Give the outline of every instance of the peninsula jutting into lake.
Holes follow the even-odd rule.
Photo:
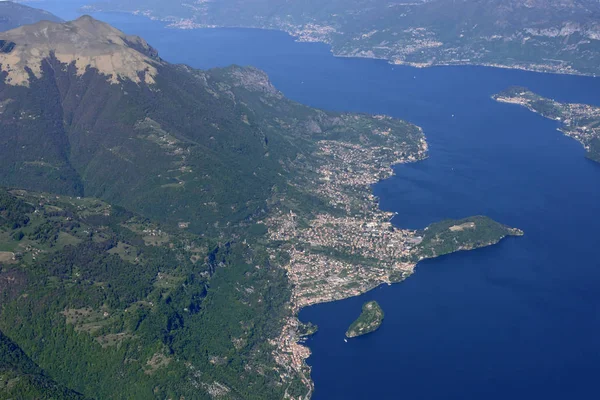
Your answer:
[[[586,150],[586,156],[593,161],[600,163],[600,107],[591,105],[562,103],[546,98],[534,93],[526,88],[520,87],[512,87],[492,97],[497,101],[504,103],[516,104],[524,107],[547,118],[560,122],[562,126],[559,130],[568,136],[573,138],[581,143]]]

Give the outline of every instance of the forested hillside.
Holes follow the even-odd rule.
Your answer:
[[[25,353],[13,342],[0,331],[0,399],[37,399],[70,400],[84,399],[83,396],[58,384],[47,376],[45,372],[29,359]]]

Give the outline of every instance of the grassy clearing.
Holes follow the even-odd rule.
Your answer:
[[[134,336],[130,334],[126,333],[118,333],[116,334],[109,334],[97,337],[96,340],[103,348],[106,348],[119,345],[119,344],[128,339],[134,338]]]
[[[116,247],[113,248],[108,251],[109,254],[115,254],[119,256],[122,260],[133,263],[139,263],[138,254],[138,249],[134,246],[121,242],[119,242]]]
[[[13,263],[15,262],[14,257],[14,253],[10,252],[8,252],[0,251],[0,263]]]
[[[68,233],[64,232],[60,232],[58,236],[57,242],[56,245],[60,248],[62,248],[69,245],[76,245],[82,242],[82,240]]]
[[[61,314],[65,316],[68,324],[73,325],[76,331],[81,332],[85,332],[92,335],[97,332],[105,326],[110,323],[109,314],[101,310],[94,310],[91,308],[82,308],[80,309],[66,309]]]
[[[151,375],[155,373],[159,369],[167,366],[171,363],[172,359],[168,357],[161,353],[155,353],[152,358],[147,361],[144,373]]]

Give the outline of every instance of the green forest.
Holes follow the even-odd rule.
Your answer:
[[[0,329],[7,337],[16,338],[22,350],[37,363],[39,377],[52,377],[76,391],[94,398],[167,398],[177,394],[200,398],[195,386],[216,380],[230,387],[239,387],[238,395],[247,398],[259,398],[256,393],[280,393],[279,378],[274,372],[269,346],[263,338],[275,337],[289,297],[286,279],[281,269],[273,267],[263,249],[233,242],[217,243],[187,233],[166,231],[142,217],[98,200],[15,190],[0,192],[0,249],[15,256],[0,264],[0,294],[2,298]],[[256,295],[234,290],[241,285],[255,287]],[[265,370],[262,374],[248,373],[248,367]],[[5,383],[13,373],[14,368],[7,372]]]
[[[523,234],[520,230],[508,227],[484,216],[476,216],[458,220],[447,220],[432,224],[422,232],[423,238],[422,242],[417,246],[417,252],[415,256],[419,259],[435,257],[455,252],[461,250],[469,250],[487,246],[498,242],[506,236],[519,236]]]

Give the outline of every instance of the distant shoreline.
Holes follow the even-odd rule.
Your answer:
[[[342,58],[368,59],[386,61],[389,65],[406,66],[420,69],[427,68],[461,66],[467,66],[506,69],[557,75],[567,75],[597,78],[600,76],[592,73],[587,73],[576,70],[562,71],[545,64],[523,64],[513,65],[493,63],[484,63],[467,61],[445,62],[434,62],[424,63],[396,60],[385,57],[368,56],[355,54],[351,55],[344,54],[337,52],[333,49],[331,41],[325,39],[315,38],[304,38],[292,31],[276,27],[260,26],[226,26],[220,25],[198,24],[188,20],[184,20],[174,21],[174,17],[165,17],[163,18],[155,17],[150,14],[136,11],[103,10],[91,8],[82,10],[91,13],[108,13],[127,14],[139,17],[144,17],[152,21],[165,23],[164,28],[182,30],[213,29],[250,29],[281,32],[288,35],[298,42],[303,43],[317,43],[327,45],[331,54],[335,57]]]

